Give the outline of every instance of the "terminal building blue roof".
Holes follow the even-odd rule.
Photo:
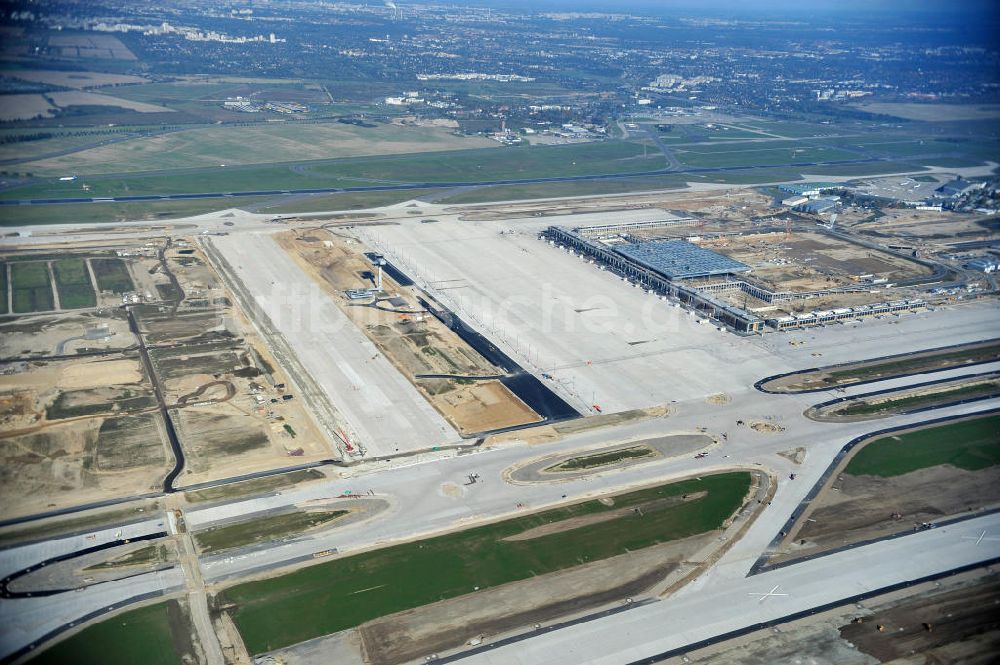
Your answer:
[[[614,248],[616,252],[672,280],[679,279],[711,276],[732,273],[750,272],[751,268],[747,265],[721,254],[695,245],[685,240],[675,239],[674,240],[658,241],[620,245]]]

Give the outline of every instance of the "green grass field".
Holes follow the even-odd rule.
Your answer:
[[[108,259],[90,259],[99,290],[108,291],[119,294],[134,290],[134,285],[125,264],[120,258]]]
[[[194,662],[194,648],[191,642],[189,621],[177,601],[172,600],[127,612],[89,627],[33,657],[28,661],[34,665],[134,665],[138,663],[145,665],[182,665],[187,662]]]
[[[413,189],[411,190],[395,190],[364,192],[351,192],[335,194],[317,195],[262,207],[257,210],[263,213],[298,213],[319,212],[333,210],[350,210],[391,205],[419,197],[444,191],[439,189]]]
[[[856,153],[825,146],[814,146],[807,143],[787,141],[770,141],[739,144],[700,145],[673,149],[677,157],[684,165],[700,168],[715,167],[767,166],[781,166],[790,164],[862,159]]]
[[[872,162],[870,163],[835,165],[808,167],[806,169],[810,175],[823,175],[856,177],[900,173],[910,173],[928,170],[923,166],[909,163],[895,162]]]
[[[970,471],[980,470],[1000,463],[1000,416],[994,415],[949,423],[929,428],[879,438],[864,446],[851,460],[844,472],[853,475],[873,475],[883,477],[892,477],[935,466],[949,464]]]
[[[60,224],[88,224],[111,223],[133,220],[159,220],[203,214],[234,207],[249,206],[275,197],[225,197],[193,200],[132,202],[126,203],[86,203],[34,206],[0,206],[0,227],[9,226]]]
[[[54,306],[54,300],[51,288],[47,263],[40,262],[17,262],[11,264],[11,284],[14,313],[25,313],[52,310]]]
[[[663,156],[657,150],[648,150],[644,160],[642,144],[625,141],[610,141],[599,143],[521,147],[503,149],[489,148],[470,150],[310,161],[293,163],[178,170],[140,174],[114,174],[81,178],[75,181],[63,182],[53,177],[0,192],[0,198],[18,199],[120,196],[130,194],[166,194],[184,192],[219,192],[362,186],[377,183],[430,183],[532,178],[562,175],[613,174],[655,170],[664,166]]]
[[[636,177],[617,180],[587,181],[576,181],[498,186],[485,187],[464,191],[438,201],[440,203],[457,204],[480,203],[509,200],[534,199],[622,193],[685,188],[685,176]]]
[[[379,124],[374,127],[363,127],[331,121],[309,124],[296,122],[257,123],[249,126],[222,125],[191,128],[151,137],[140,137],[23,164],[17,169],[43,175],[121,173],[218,166],[222,164],[239,165],[377,155],[492,148],[499,149],[499,144],[484,138],[457,136],[448,128],[404,126],[393,124]]]
[[[268,516],[212,528],[194,533],[194,537],[202,553],[215,552],[235,548],[266,540],[277,540],[286,536],[299,533],[307,529],[334,521],[350,512],[345,510],[331,511],[298,512]]]
[[[719,528],[740,506],[749,489],[751,473],[733,472],[678,482],[616,496],[613,508],[594,500],[423,540],[397,545],[320,564],[278,577],[236,585],[221,592],[219,602],[235,604],[234,618],[250,654],[257,654],[355,626],[377,617],[483,589],[583,564],[664,542],[703,533]],[[535,538],[513,541],[503,540],[538,526],[585,515],[642,506],[641,512],[630,510],[611,520]],[[670,498],[702,491],[706,495],[684,502],[668,503]]]
[[[93,289],[89,273],[83,259],[75,258],[54,261],[53,269],[62,310],[96,306],[96,296]]]

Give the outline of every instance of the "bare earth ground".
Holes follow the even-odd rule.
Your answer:
[[[844,475],[818,497],[803,515],[804,520],[787,536],[772,561],[783,561],[854,543],[912,530],[920,524],[993,506],[1000,502],[1000,466],[973,472],[943,465],[889,478]],[[893,519],[893,512],[902,517]]]
[[[766,233],[737,237],[725,237],[699,242],[701,246],[723,253],[754,268],[752,275],[778,291],[807,291],[854,284],[858,275],[872,274],[894,280],[930,273],[928,268],[886,253],[875,252],[869,248],[817,233],[796,233],[791,235],[780,233]]]
[[[3,518],[104,499],[140,494],[161,489],[163,479],[172,461],[161,420],[155,414],[125,417],[133,420],[91,418],[54,425],[39,432],[0,439],[0,503]]]
[[[151,352],[168,403],[182,406],[171,411],[186,457],[185,471],[177,479],[178,487],[246,473],[328,458],[332,455],[329,445],[295,393],[274,387],[289,380],[227,291],[199,248],[187,239],[167,252],[169,266],[187,296],[176,313],[144,312],[140,319],[146,342],[166,346],[180,344],[180,354],[170,348]],[[292,400],[283,400],[285,394],[293,394]]]
[[[102,316],[90,312],[56,315],[22,316],[12,322],[0,325],[0,357],[9,358],[26,355],[50,355],[56,352],[60,342],[83,336],[88,328],[108,328],[108,337],[90,340],[80,339],[66,342],[63,349],[64,354],[74,354],[79,348],[98,349],[121,349],[134,345],[136,341],[134,336],[129,330],[127,322],[123,317],[110,315]]]

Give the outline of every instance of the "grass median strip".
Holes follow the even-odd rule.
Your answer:
[[[849,405],[835,411],[835,415],[843,416],[876,414],[887,412],[916,408],[926,405],[994,394],[1000,387],[999,382],[995,381],[981,382],[970,385],[962,385],[945,388],[940,390],[908,395],[902,397],[874,402],[868,402],[861,400],[851,401]]]
[[[195,490],[186,491],[185,495],[187,502],[205,502],[266,493],[295,485],[302,482],[326,479],[326,475],[316,469],[307,469],[287,473]]]
[[[939,353],[934,353],[896,360],[890,360],[862,365],[839,371],[830,372],[829,377],[839,384],[854,381],[867,380],[874,377],[887,378],[939,367],[949,367],[974,362],[1000,359],[1000,343],[970,349],[964,349]]]
[[[593,500],[423,540],[401,544],[316,565],[283,576],[237,585],[221,592],[216,603],[231,610],[250,653],[257,654],[356,626],[375,618],[483,589],[596,561],[665,542],[717,530],[741,505],[751,485],[750,472],[731,472],[677,482],[597,500]],[[546,525],[615,510],[615,518],[575,528],[550,531],[549,535],[519,540],[510,537]],[[687,495],[689,499],[679,502],[663,500]]]
[[[844,472],[851,475],[871,475],[885,477],[898,476],[925,468],[946,464],[970,471],[981,470],[1000,463],[1000,416],[994,415],[949,423],[937,426],[879,438],[864,446],[851,460]]]
[[[198,532],[194,536],[199,548],[203,553],[207,553],[230,549],[268,540],[274,540],[334,521],[350,512],[346,510],[298,512],[273,515],[208,529]]]
[[[636,446],[597,454],[574,457],[545,469],[548,472],[557,472],[572,471],[595,468],[633,459],[639,459],[652,456],[654,451],[646,446]]]

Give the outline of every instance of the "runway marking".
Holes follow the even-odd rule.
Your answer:
[[[776,593],[780,586],[776,584],[771,590],[765,593],[757,592],[748,592],[748,595],[755,596],[759,596],[758,602],[761,603],[769,597],[788,596],[791,594],[785,593]]]
[[[386,584],[382,584],[377,586],[371,587],[353,592],[352,592],[348,595],[353,595],[373,590],[381,588],[386,586]]]
[[[975,540],[974,545],[978,546],[983,540],[993,541],[1000,540],[1000,538],[992,537],[987,537],[987,531],[983,530],[978,536],[963,536],[963,539],[968,540]]]

